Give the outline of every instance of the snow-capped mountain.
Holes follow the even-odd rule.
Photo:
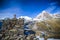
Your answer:
[[[32,18],[27,16],[21,16],[18,18],[24,18],[26,20],[32,20]]]
[[[57,13],[57,14],[52,15],[55,17],[52,18],[60,18],[60,14]]]
[[[24,18],[25,22],[29,22],[32,21],[32,18],[27,16],[20,16],[19,18],[18,16],[18,20],[20,18]]]
[[[43,20],[50,19],[52,18],[52,15],[45,11],[42,11],[42,13],[39,13],[36,18],[33,19],[36,20],[41,20],[39,21]]]
[[[53,17],[50,15],[52,14],[47,13],[49,12],[43,11],[41,11],[43,12],[36,16],[38,17],[35,18],[39,19],[43,18],[44,19]]]

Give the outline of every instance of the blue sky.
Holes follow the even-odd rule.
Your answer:
[[[59,10],[60,12],[60,0],[0,0],[0,18],[3,18],[8,17],[12,18],[15,13],[17,16],[17,17],[24,16],[28,16],[33,18],[37,16],[38,14],[44,10],[48,12],[53,14],[54,13],[60,13]]]

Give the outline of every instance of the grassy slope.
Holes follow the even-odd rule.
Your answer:
[[[46,31],[46,33],[48,33],[51,37],[52,35],[56,37],[59,36],[60,36],[60,19],[49,19],[51,20],[47,20],[40,22],[37,23],[38,29],[41,31]]]

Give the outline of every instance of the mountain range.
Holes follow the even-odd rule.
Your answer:
[[[50,19],[55,18],[60,18],[60,14],[56,13],[58,14],[52,14],[45,11],[43,11],[37,15],[34,19],[36,21],[41,21]]]
[[[35,18],[33,18],[26,16],[21,16],[18,18],[24,18],[25,20],[32,21],[42,21],[54,18],[60,18],[60,14],[56,13],[58,14],[52,14],[45,11],[42,11],[42,12],[38,14]]]

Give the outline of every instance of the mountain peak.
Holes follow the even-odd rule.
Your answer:
[[[38,15],[37,16],[36,18],[40,19],[43,18],[48,18],[52,16],[48,13],[49,12],[43,11]]]
[[[37,19],[41,21],[42,20],[44,20],[52,18],[52,15],[45,11],[42,11],[42,12],[38,14],[36,18],[33,19],[37,20]]]
[[[48,13],[46,11],[42,11],[42,13]]]

